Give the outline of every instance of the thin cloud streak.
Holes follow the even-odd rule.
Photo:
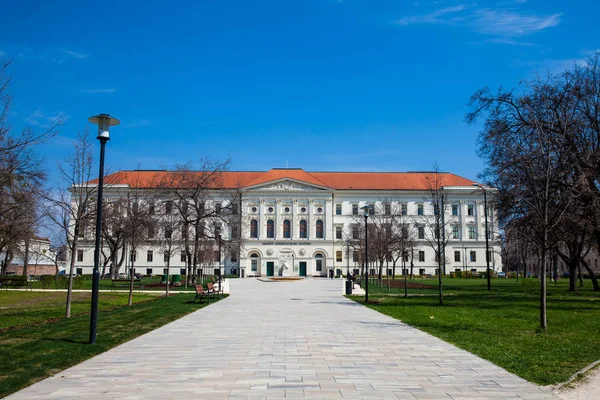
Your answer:
[[[459,5],[436,10],[428,14],[403,17],[392,22],[402,26],[421,24],[442,24],[469,28],[478,33],[494,36],[507,37],[521,37],[559,25],[562,12],[543,16],[518,11],[513,8],[503,9],[477,8],[464,5]],[[506,44],[517,44],[516,42]]]
[[[116,89],[112,88],[109,88],[105,89],[93,89],[83,90],[82,93],[112,93],[116,92]]]
[[[63,50],[63,53],[78,59],[85,59],[89,57],[89,55],[74,51],[70,50]]]

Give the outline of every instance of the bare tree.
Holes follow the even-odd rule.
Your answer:
[[[87,130],[78,133],[78,137],[74,144],[73,153],[67,157],[63,163],[59,164],[59,168],[62,186],[48,195],[46,199],[46,215],[50,221],[62,234],[68,250],[70,262],[68,276],[68,284],[65,317],[69,319],[71,311],[73,274],[80,241],[85,239],[86,235],[91,233],[91,227],[94,217],[94,212],[96,201],[97,184],[91,182],[93,178],[92,170],[94,165],[92,154],[92,145],[91,138]]]
[[[532,234],[527,240],[540,251],[540,328],[547,329],[546,308],[546,283],[548,251],[556,246],[554,231],[574,197],[570,150],[562,135],[556,132],[568,132],[576,128],[577,123],[572,110],[567,107],[571,93],[550,77],[546,81],[538,80],[525,83],[526,91],[519,95],[501,90],[495,95],[487,89],[482,89],[473,95],[470,102],[473,111],[467,115],[467,121],[473,124],[483,113],[487,115],[483,130],[480,135],[480,154],[487,162],[488,166],[482,176],[498,188],[498,207],[500,220],[505,224],[515,220],[526,219]]]

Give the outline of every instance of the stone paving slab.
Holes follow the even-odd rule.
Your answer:
[[[339,280],[309,279],[301,281],[263,282],[253,279],[230,280],[232,296],[171,323],[44,380],[8,397],[12,399],[209,399],[232,398],[265,399],[291,398],[330,399],[554,399],[552,394],[478,357],[420,331],[344,298],[340,293]]]

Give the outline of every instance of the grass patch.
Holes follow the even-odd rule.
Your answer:
[[[391,296],[387,295],[387,287],[370,290],[369,301],[369,307],[427,332],[490,361],[528,380],[542,385],[555,384],[567,380],[572,374],[600,358],[600,301],[600,295],[586,288],[578,293],[567,293],[567,282],[550,283],[548,289],[548,331],[539,331],[538,284],[536,280],[497,279],[492,281],[492,290],[487,292],[484,280],[444,279],[445,305],[439,306],[436,296],[416,296],[405,298],[395,293]],[[362,301],[361,297],[353,297],[356,301]]]
[[[50,314],[48,310],[28,319],[31,324],[0,332],[0,359],[3,360],[0,375],[0,398],[23,388],[123,343],[206,306],[207,302],[193,304],[194,294],[180,294],[169,297],[137,296],[139,302],[130,307],[119,305],[107,300],[109,296],[105,293],[100,293],[101,305],[98,317],[97,343],[93,345],[87,344],[89,336],[89,315],[78,315],[67,320],[63,319],[45,323],[34,323]],[[0,294],[0,303],[4,308],[6,296],[9,292]],[[28,292],[26,300],[35,300],[35,293]],[[121,296],[127,301],[127,295],[109,294],[113,296]],[[89,312],[89,299],[87,304]]]

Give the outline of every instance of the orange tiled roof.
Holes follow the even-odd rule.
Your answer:
[[[307,172],[301,169],[272,169],[268,171],[230,171],[217,173],[216,179],[212,179],[207,186],[215,188],[245,188],[288,178],[317,186],[330,188],[336,190],[427,190],[429,186],[427,182],[427,177],[433,177],[435,173],[427,172]],[[156,188],[184,178],[175,171],[120,171],[105,177],[105,184],[127,184],[131,187],[142,188]],[[474,181],[449,173],[443,173],[443,186],[473,186]],[[195,174],[200,176],[204,172],[191,172],[191,177]],[[89,183],[97,183],[96,179]]]

